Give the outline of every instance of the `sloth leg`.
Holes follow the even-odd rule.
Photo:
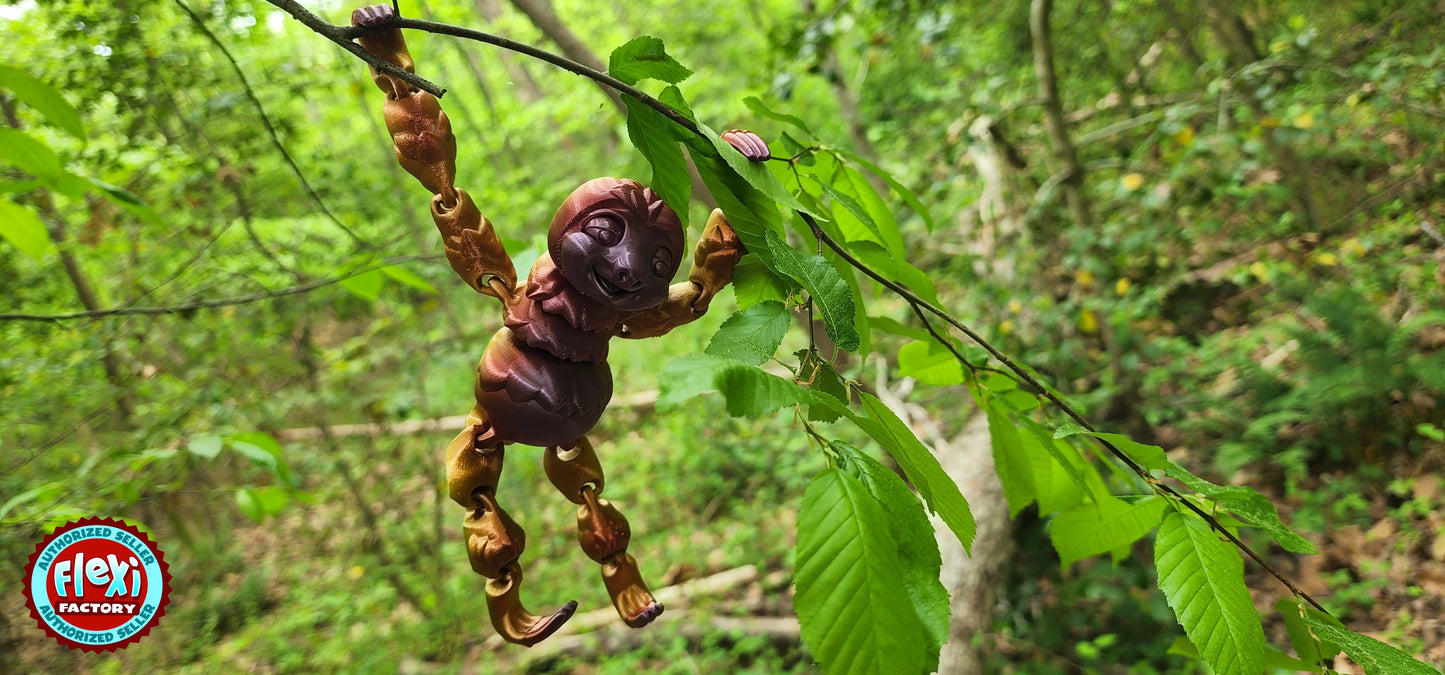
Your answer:
[[[570,601],[550,616],[536,616],[527,611],[519,598],[522,575],[519,559],[525,547],[525,532],[496,502],[496,488],[503,467],[504,445],[496,437],[486,416],[479,406],[475,406],[468,417],[466,428],[449,444],[447,452],[447,478],[450,497],[469,511],[463,524],[469,558],[474,571],[488,578],[486,589],[489,612],[495,629],[507,641],[528,646],[538,643],[560,628],[575,613],[576,601]]]
[[[584,436],[570,445],[548,447],[544,456],[544,468],[553,485],[571,501],[578,505],[578,537],[581,548],[590,558],[601,564],[604,583],[617,611],[626,624],[637,629],[646,625],[662,613],[663,607],[646,587],[635,560],[627,551],[631,533],[628,521],[614,505],[600,496],[605,482],[600,462],[590,441]]]

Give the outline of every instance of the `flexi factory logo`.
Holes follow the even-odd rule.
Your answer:
[[[163,614],[169,599],[170,573],[158,547],[140,530],[115,519],[86,518],[58,529],[38,544],[26,568],[24,590],[31,613],[41,628],[64,645],[86,651],[111,651],[122,648],[146,635]]]

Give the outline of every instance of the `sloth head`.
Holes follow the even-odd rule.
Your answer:
[[[566,199],[552,220],[548,240],[550,256],[569,283],[592,300],[622,311],[646,309],[657,305],[667,298],[669,285],[681,262],[685,241],[679,218],[653,191],[630,179],[598,178],[583,184]]]

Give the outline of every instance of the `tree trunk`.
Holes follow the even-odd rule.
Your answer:
[[[1088,202],[1083,190],[1084,172],[1078,159],[1075,147],[1070,139],[1062,105],[1059,98],[1050,28],[1050,16],[1053,0],[1033,0],[1031,7],[1031,27],[1034,61],[1040,96],[1042,100],[1046,127],[1055,158],[1061,164],[1064,177],[1062,184],[1070,212],[1076,226],[1090,227],[1092,223]]]

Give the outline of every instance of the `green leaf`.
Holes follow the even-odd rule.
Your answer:
[[[1158,525],[1165,506],[1164,499],[1150,496],[1132,504],[1116,497],[1105,495],[1099,503],[1086,503],[1061,512],[1052,519],[1049,528],[1050,538],[1061,559],[1061,567],[1066,570],[1076,561],[1128,547]]]
[[[6,65],[0,65],[0,88],[8,89],[21,101],[38,111],[51,123],[61,128],[74,137],[83,141],[86,137],[83,125],[77,111],[63,96],[59,90],[19,69]]]
[[[799,129],[810,136],[813,135],[805,121],[793,115],[773,111],[757,97],[750,96],[743,99],[743,103],[755,114],[789,124]]]
[[[935,340],[924,328],[916,328],[905,325],[893,318],[884,316],[870,316],[869,319],[872,326],[884,332],[901,337],[906,337],[926,343]]]
[[[39,215],[29,208],[6,199],[0,199],[0,234],[24,254],[38,261],[43,260],[46,253],[53,249],[53,243],[49,236],[46,228]]]
[[[113,203],[131,213],[147,223],[154,225],[164,225],[164,221],[157,212],[136,195],[124,189],[90,177],[84,177],[83,180],[98,189]]]
[[[1356,663],[1364,668],[1367,675],[1440,675],[1440,671],[1411,657],[1408,653],[1381,641],[1346,629],[1314,610],[1309,610],[1305,622],[1321,639],[1338,646]]]
[[[187,450],[194,455],[207,459],[213,459],[219,454],[223,447],[223,439],[213,434],[198,434],[191,437],[188,441],[187,446]]]
[[[766,267],[757,254],[748,253],[739,260],[733,271],[733,281],[734,295],[740,308],[745,309],[760,302],[785,300],[789,295],[789,283]]]
[[[678,215],[684,228],[688,226],[691,191],[691,180],[684,155],[676,137],[677,125],[659,112],[630,96],[623,95],[623,100],[627,109],[627,126],[629,137],[651,166],[652,174],[649,184]]]
[[[279,457],[282,451],[280,444],[272,437],[262,432],[246,432],[226,436],[225,441],[233,450],[265,468],[274,471],[277,466]]]
[[[770,232],[765,234],[767,249],[771,255],[774,270],[798,282],[811,296],[824,321],[825,329],[830,337],[839,348],[848,351],[857,351],[860,345],[860,338],[855,323],[855,305],[852,293],[847,283],[834,267],[824,258],[815,254],[802,254],[789,247],[780,237]]]
[[[629,85],[634,85],[642,79],[656,79],[669,84],[676,84],[688,78],[693,73],[666,53],[663,41],[659,38],[648,36],[642,36],[633,39],[613,50],[609,58],[608,73]]]
[[[377,300],[386,277],[379,269],[374,269],[342,280],[337,284],[354,295],[370,302]]]
[[[822,180],[817,182],[825,195],[844,208],[844,213],[840,214],[835,211],[833,220],[838,226],[846,241],[868,241],[887,246],[878,225],[874,222],[872,216],[852,197],[838,190]]]
[[[820,399],[791,380],[771,374],[751,365],[709,354],[689,354],[670,361],[659,374],[660,392],[656,406],[664,410],[675,408],[696,395],[713,390],[721,391],[726,400],[726,409],[731,415],[755,417],[789,405],[815,403]]]
[[[926,628],[904,594],[898,593],[899,556],[891,535],[888,515],[858,479],[835,469],[827,469],[809,483],[799,511],[794,604],[804,640],[827,674],[884,674],[925,672]]]
[[[1109,442],[1144,468],[1152,470],[1163,469],[1169,464],[1163,449],[1157,446],[1139,443],[1122,434],[1091,432],[1076,424],[1068,423],[1059,427],[1054,433],[1054,438],[1065,438],[1075,435],[1084,435],[1093,437]]]
[[[866,416],[846,408],[842,411],[860,428],[881,445],[902,467],[906,476],[932,512],[937,513],[966,549],[970,549],[976,530],[976,524],[967,502],[952,479],[946,473],[933,455],[895,414],[877,398],[859,390],[861,404]]]
[[[1405,651],[1367,635],[1350,630],[1337,618],[1312,607],[1305,607],[1305,624],[1327,644],[1347,654],[1351,660],[1364,668],[1367,675],[1440,675],[1440,671],[1427,664],[1418,661]]]
[[[925,341],[910,342],[899,349],[898,356],[899,372],[901,376],[911,377],[925,384],[941,386],[949,386],[961,384],[964,380],[964,374],[962,366],[951,352],[928,336],[925,331]]]
[[[662,90],[658,97],[659,101],[676,110],[689,120],[696,121],[695,115],[687,103],[681,91],[677,86],[669,85]],[[687,135],[691,135],[689,131]]]
[[[390,265],[379,269],[385,275],[405,285],[433,295],[439,294],[438,290],[427,280],[413,272],[399,265]]]
[[[766,166],[767,162],[754,162],[749,160],[706,125],[699,123],[698,128],[711,143],[715,151],[733,172],[767,197],[793,210],[807,213],[817,218],[824,217],[807,208],[790,192],[783,186]]]
[[[913,210],[923,219],[929,232],[935,230],[935,222],[922,202],[902,184],[885,171],[875,164],[851,151],[844,149],[838,149],[839,152],[852,161],[864,167],[884,181]]]
[[[1033,477],[1033,470],[1018,427],[996,403],[993,396],[985,396],[983,400],[988,423],[995,468],[1002,485],[1011,517],[1015,516],[1036,499]]]
[[[1155,545],[1155,561],[1160,587],[1188,637],[1217,675],[1258,675],[1263,671],[1265,640],[1261,623],[1243,579],[1243,565],[1235,548],[1218,537],[1204,521],[1171,510],[1162,521]]]
[[[861,481],[871,495],[883,506],[899,558],[898,579],[911,600],[915,611],[926,629],[926,661],[922,672],[932,672],[938,669],[938,657],[941,647],[948,639],[950,600],[948,592],[939,579],[942,562],[934,532],[921,502],[895,473],[877,461],[847,443],[835,440],[831,445],[839,456],[839,468]]]
[[[795,372],[798,382],[816,394],[828,396],[835,400],[819,404],[810,405],[808,412],[810,421],[834,422],[842,415],[841,408],[845,407],[850,398],[846,384],[841,376],[831,364],[821,358],[817,352],[804,349],[794,353],[799,359],[799,364]]]
[[[1218,504],[1256,527],[1265,531],[1283,548],[1289,552],[1301,554],[1314,554],[1319,553],[1313,545],[1282,522],[1274,504],[1254,489],[1246,486],[1219,486],[1199,478],[1170,460],[1165,468],[1165,474],[1179,481],[1195,492],[1215,500]]]
[[[1321,640],[1311,632],[1306,622],[1306,617],[1309,610],[1302,602],[1290,596],[1278,599],[1273,608],[1279,612],[1283,618],[1287,635],[1301,661],[1313,664],[1332,658],[1340,652],[1340,647],[1336,644]]]
[[[60,159],[52,149],[43,142],[19,130],[0,127],[0,160],[8,163],[37,177],[47,184],[54,182],[60,177],[62,170]]]
[[[264,520],[266,514],[264,508],[252,488],[239,488],[236,493],[236,502],[242,513],[252,520],[259,523]]]
[[[714,355],[729,358],[753,365],[760,365],[772,357],[781,343],[791,323],[791,317],[785,305],[777,301],[767,301],[737,312],[726,320],[712,338],[705,352]]]
[[[691,152],[694,163],[707,186],[731,225],[748,251],[769,267],[773,267],[772,257],[765,234],[780,235],[783,230],[776,203],[748,183],[719,158],[696,152]]]
[[[37,180],[31,180],[9,181],[0,180],[0,194],[16,194],[29,192],[41,187],[43,185]]]

